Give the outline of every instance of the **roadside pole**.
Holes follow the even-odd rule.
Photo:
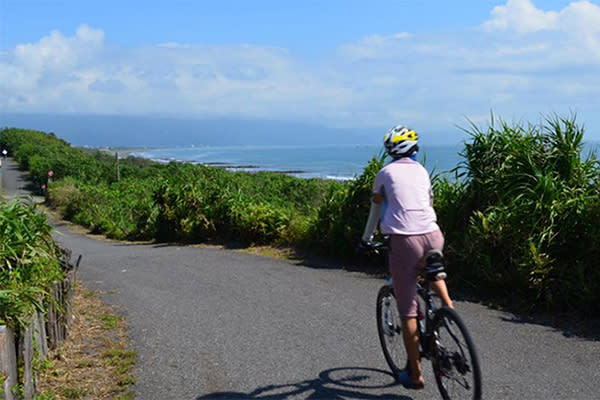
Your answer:
[[[118,183],[120,180],[120,172],[119,157],[119,153],[117,152],[115,153],[116,169],[116,179]]]

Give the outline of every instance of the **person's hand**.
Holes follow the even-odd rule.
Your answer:
[[[357,253],[360,254],[366,255],[371,253],[373,249],[373,243],[370,241],[361,240],[356,249]]]

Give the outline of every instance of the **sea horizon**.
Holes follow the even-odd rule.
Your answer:
[[[350,180],[361,174],[372,158],[380,156],[383,150],[382,146],[372,145],[309,145],[265,145],[221,146],[197,145],[151,148],[119,149],[123,156],[129,155],[163,163],[174,162],[188,162],[194,164],[218,166],[229,170],[254,172],[263,171],[282,173],[303,178],[317,178],[341,180]],[[464,146],[458,144],[454,145],[422,146],[417,159],[433,174],[445,174],[457,167],[460,160],[459,153]]]

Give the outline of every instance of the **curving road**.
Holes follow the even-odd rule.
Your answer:
[[[133,245],[94,239],[74,232],[58,222],[55,233],[55,239],[77,254],[84,254],[79,276],[89,287],[108,292],[103,297],[106,302],[116,305],[129,322],[131,343],[138,353],[136,399],[196,399],[440,399],[429,364],[425,364],[426,389],[419,391],[408,391],[395,384],[387,370],[378,342],[374,317],[376,291],[383,281],[361,273],[272,259],[219,248],[153,245]],[[597,383],[600,379],[600,340],[580,338],[548,326],[525,321],[511,314],[492,310],[477,304],[460,300],[455,303],[477,343],[482,365],[484,399],[599,399]],[[17,179],[18,170],[4,169],[3,180]]]
[[[9,198],[14,196],[25,195],[29,195],[28,186],[29,184],[25,177],[25,174],[21,171],[16,163],[10,158],[0,157],[0,193]]]

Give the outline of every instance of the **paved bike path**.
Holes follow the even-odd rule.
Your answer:
[[[395,384],[388,372],[379,346],[375,323],[375,296],[382,281],[361,273],[308,266],[216,248],[150,245],[130,245],[87,237],[58,224],[54,237],[73,251],[74,255],[83,254],[79,277],[91,288],[106,291],[105,300],[117,306],[129,323],[132,345],[138,353],[136,398],[141,399],[430,399],[439,398],[429,363],[424,364],[426,387],[424,391],[408,391]],[[562,332],[546,326],[522,322],[509,313],[495,311],[474,303],[457,301],[457,308],[465,320],[478,347],[482,365],[484,399],[597,399],[599,392],[595,384],[600,380],[600,341],[565,336]]]

